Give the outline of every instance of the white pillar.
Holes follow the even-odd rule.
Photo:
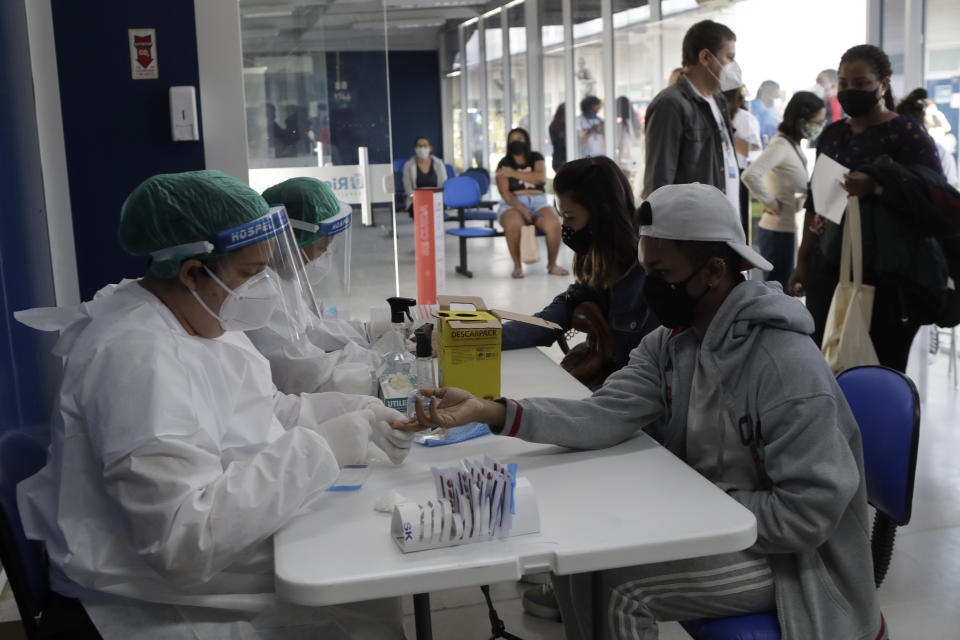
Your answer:
[[[371,192],[369,164],[367,147],[358,147],[358,161],[359,171],[361,175],[362,183],[361,210],[361,222],[363,226],[372,226],[373,224],[371,201]]]
[[[904,94],[908,93],[914,89],[923,86],[924,29],[923,20],[923,10],[924,0],[905,0],[904,31],[904,66],[903,89]],[[894,96],[899,99],[904,96]]]
[[[481,161],[480,166],[493,170],[487,166],[489,163],[489,111],[488,107],[487,74],[485,21],[482,17],[478,21],[478,28],[477,35],[479,39],[478,45],[479,51],[479,70],[480,100],[479,100],[482,123],[483,123],[481,141]]]
[[[248,183],[247,134],[243,77],[239,3],[235,0],[194,0],[195,13],[202,127],[201,135],[204,147],[205,168],[222,171]]]
[[[883,0],[866,0],[866,42],[873,45],[880,46],[882,42],[882,24]]]
[[[572,0],[562,0],[562,10],[564,41],[564,58],[565,100],[566,162],[577,158],[579,154],[579,141],[576,123],[579,112],[579,106],[576,102],[573,49]]]
[[[617,113],[614,59],[614,37],[612,15],[612,0],[600,0],[602,26],[601,40],[602,50],[602,76],[605,96],[604,111],[605,120],[604,151],[609,158],[616,159],[617,130],[616,121]]]
[[[539,11],[539,0],[526,0],[524,4],[524,12],[527,49],[526,54],[528,107],[530,132],[534,149],[541,150],[547,138],[545,123],[543,88],[543,72],[541,31]]]
[[[32,74],[45,207],[55,299],[58,306],[72,306],[80,303],[78,275],[61,108],[51,5],[51,0],[25,1],[26,17]]]

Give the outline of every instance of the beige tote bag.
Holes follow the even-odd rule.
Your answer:
[[[831,370],[836,374],[854,366],[879,364],[870,336],[870,330],[875,287],[863,284],[863,263],[859,200],[855,197],[849,197],[841,253],[840,278],[832,299],[827,318],[823,340],[822,351]]]
[[[541,259],[539,245],[536,234],[536,227],[532,225],[526,225],[521,228],[520,247],[520,251],[521,261],[526,264],[538,263]]]

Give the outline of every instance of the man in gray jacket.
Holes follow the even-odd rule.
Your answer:
[[[723,191],[734,206],[739,209],[739,171],[733,141],[733,130],[727,115],[726,103],[722,91],[737,89],[742,85],[739,67],[735,61],[736,36],[727,26],[706,19],[691,26],[685,35],[682,46],[682,72],[675,83],[662,90],[649,105],[645,119],[646,148],[643,198],[663,185],[699,182],[712,185]]]
[[[745,281],[739,271],[748,265],[767,270],[772,266],[746,244],[737,212],[715,186],[693,184],[665,186],[653,193],[641,207],[640,261],[647,273],[644,297],[664,326],[649,333],[631,355],[629,364],[614,374],[588,399],[577,401],[545,398],[488,401],[453,387],[423,392],[436,398],[426,416],[418,404],[419,425],[450,426],[476,420],[488,423],[495,432],[531,441],[584,449],[608,448],[633,436],[645,425],[663,418],[663,445],[750,510],[757,519],[758,538],[754,546],[742,552],[604,571],[594,580],[591,574],[553,577],[568,640],[591,638],[596,615],[604,638],[652,640],[657,638],[656,621],[730,616],[776,609],[784,640],[878,640],[886,637],[874,586],[860,432],[838,385],[811,338],[814,322],[801,303],[760,281]],[[597,583],[602,590],[595,601],[592,589]],[[590,604],[599,601],[603,609],[594,612]]]

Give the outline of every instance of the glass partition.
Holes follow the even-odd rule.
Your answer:
[[[575,111],[577,138],[572,144],[568,144],[568,151],[576,150],[571,156],[578,158],[605,154],[605,136],[613,131],[603,121],[603,110],[602,105],[606,91],[603,82],[603,66],[601,37],[602,23],[599,3],[584,3],[574,2],[572,7],[574,48],[573,55],[575,82],[574,87],[575,93],[572,107]]]
[[[565,122],[566,114],[565,95],[562,4],[561,0],[540,0],[539,5],[543,71],[543,117],[547,127],[547,138],[541,142],[541,148],[546,160],[548,176],[552,177],[560,166],[567,161]]]
[[[616,126],[615,159],[630,181],[635,193],[639,193],[642,180],[644,164],[643,143],[643,127],[646,108],[663,85],[658,32],[660,26],[648,24],[649,8],[646,0],[616,0],[613,5],[615,90],[617,119]]]
[[[483,81],[483,71],[480,59],[480,34],[477,21],[473,21],[462,26],[463,35],[462,40],[465,44],[465,52],[461,52],[461,56],[465,56],[465,65],[462,72],[466,74],[467,93],[465,97],[460,97],[464,101],[467,114],[464,134],[466,145],[465,160],[467,167],[484,167],[484,158],[486,154],[486,145],[485,124],[482,107],[485,90],[485,85]]]
[[[393,159],[389,117],[389,89],[385,48],[385,14],[381,11],[372,13],[372,18],[362,22],[351,16],[326,16],[315,8],[293,0],[273,3],[265,10],[262,0],[240,0],[241,28],[250,185],[259,192],[289,178],[305,176],[326,181],[340,200],[354,207],[352,241],[354,245],[344,268],[350,270],[349,259],[377,277],[327,277],[328,289],[320,287],[315,292],[329,314],[343,319],[366,318],[370,307],[397,293],[399,278],[397,255],[388,236],[377,232],[362,233],[361,225],[394,227]],[[332,283],[339,280],[351,284],[335,288]]]
[[[484,19],[485,58],[486,62],[488,137],[487,142],[489,153],[485,167],[493,171],[506,152],[506,124],[504,84],[503,33],[501,22],[501,11],[497,11]]]
[[[926,0],[924,73],[925,84],[931,103],[927,108],[926,122],[928,131],[941,148],[945,157],[941,159],[952,166],[955,177],[958,167],[957,138],[960,127],[960,4],[954,0]],[[945,173],[950,177],[949,168]]]
[[[899,100],[904,94],[904,25],[905,0],[883,0],[882,29],[882,47],[890,59],[893,74],[891,78],[890,84],[894,97]]]
[[[528,83],[526,58],[527,48],[526,30],[523,3],[509,8],[507,12],[509,27],[510,71],[511,105],[511,123],[510,128],[521,127],[530,131],[529,114]]]
[[[445,81],[447,83],[452,113],[451,117],[452,133],[453,157],[453,165],[457,172],[461,173],[465,168],[463,149],[462,122],[463,121],[460,70],[458,69],[449,73]]]

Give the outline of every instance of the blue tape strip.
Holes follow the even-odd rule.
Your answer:
[[[515,463],[508,463],[507,469],[511,476],[510,501],[511,514],[516,515],[516,505],[514,497],[518,469],[518,465]]]
[[[336,235],[351,227],[352,223],[352,215],[348,215],[340,218],[335,219],[330,222],[322,222],[318,223],[319,228],[316,234],[322,237],[327,237]]]
[[[422,436],[418,435],[415,440],[418,444],[431,447],[448,445],[491,434],[488,424],[474,422],[464,425],[447,429],[442,435],[428,435]]]
[[[267,215],[240,226],[215,234],[212,240],[216,253],[223,254],[248,246],[274,238],[289,227],[289,224],[284,207],[273,207]]]

